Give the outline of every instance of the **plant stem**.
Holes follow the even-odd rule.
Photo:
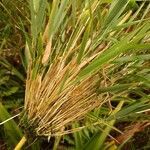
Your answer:
[[[21,140],[19,142],[14,149],[15,150],[21,150],[21,149],[27,140],[25,136],[23,136]]]
[[[55,138],[55,144],[54,142],[53,150],[57,150],[58,146],[62,136],[59,136]]]

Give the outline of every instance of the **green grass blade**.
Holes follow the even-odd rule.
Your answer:
[[[83,55],[84,53],[85,48],[89,38],[91,27],[91,22],[87,27],[87,29],[85,30],[82,42],[80,48],[77,60],[78,63],[80,63]]]
[[[20,80],[24,81],[24,77],[22,73],[17,70],[19,69],[17,69],[5,59],[2,59],[0,62],[1,65],[5,67],[10,71],[11,71],[13,75],[17,76]]]
[[[83,146],[83,141],[81,133],[81,131],[80,131],[73,133],[73,134],[75,141],[75,148],[76,150],[80,150]],[[73,128],[78,128],[79,127],[78,122],[74,122],[76,123],[73,123],[72,127],[73,125]]]
[[[11,147],[14,147],[20,140],[23,134],[22,133],[22,132],[13,119],[11,120],[7,121],[9,122],[4,123],[4,129],[6,136],[7,140]],[[10,116],[12,115],[10,115],[0,101],[0,121],[2,122],[12,117]]]
[[[102,65],[107,63],[112,59],[122,53],[124,53],[124,52],[133,50],[134,51],[142,50],[146,49],[146,50],[150,48],[150,44],[141,44],[127,43],[126,41],[122,41],[120,42],[109,49],[107,50],[99,56],[85,68],[81,71],[79,75],[79,79],[96,71],[102,67]]]
[[[108,15],[105,21],[104,26],[105,27],[109,25],[113,26],[112,25],[113,23],[114,25],[114,23],[118,18],[121,14],[125,8],[126,4],[127,6],[128,0],[115,0],[113,1],[112,2],[110,8],[109,14]]]
[[[112,127],[114,125],[115,121],[116,120],[112,120],[109,122],[109,126],[110,125],[109,127],[108,125],[100,135],[100,132],[97,132],[92,138],[86,145],[84,148],[84,150],[90,150],[94,148],[94,150],[99,150],[103,148],[102,146],[103,146],[105,140],[112,128],[110,127],[111,125]],[[124,102],[122,101],[121,101],[116,108],[112,113],[111,115],[113,115],[117,113],[122,107]]]

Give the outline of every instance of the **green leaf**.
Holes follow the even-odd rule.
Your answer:
[[[81,149],[83,146],[83,141],[81,131],[80,131],[73,133],[73,134],[75,141],[75,149],[77,150],[81,150]],[[72,127],[74,128],[78,128],[79,126],[78,122],[74,122],[76,123],[73,123]]]
[[[109,49],[104,52],[95,59],[85,68],[81,71],[79,75],[79,79],[84,77],[85,76],[86,76],[96,71],[102,67],[102,65],[103,65],[109,62],[109,61],[117,56],[122,53],[133,50],[134,51],[142,50],[146,49],[146,50],[150,48],[150,44],[137,44],[130,42],[132,43],[129,43],[125,41],[120,41],[122,42],[119,42],[113,46]]]
[[[17,76],[20,80],[24,81],[24,77],[22,73],[11,64],[5,59],[3,58],[1,58],[0,65],[1,65],[5,67],[10,71],[11,71],[13,75]]]
[[[84,34],[80,48],[77,60],[78,63],[80,63],[83,55],[84,53],[85,48],[88,41],[89,35],[90,35],[91,25],[93,23],[90,22],[85,31]]]
[[[10,145],[12,149],[20,140],[22,136],[22,132],[13,119],[11,120],[7,121],[9,122],[4,123],[4,130],[6,135],[6,139],[8,140],[6,140]],[[0,121],[2,122],[10,118],[11,118],[11,116],[2,104],[0,101]]]
[[[104,132],[100,133],[99,130],[85,146],[84,149],[85,150],[90,150],[94,148],[94,150],[99,150],[104,148],[103,146],[106,138],[111,130],[112,129],[111,126],[113,126],[115,122],[115,118],[113,121],[112,119],[109,123],[109,126],[106,126],[103,131]],[[110,116],[115,115],[122,107],[124,102],[122,101],[121,101],[116,108],[112,113]]]
[[[131,114],[135,114],[141,111],[143,111],[150,108],[150,104],[145,104],[144,105],[145,101],[141,102],[136,102],[131,105],[129,105],[126,107],[120,110],[120,111],[113,115],[109,117],[108,116],[108,120],[116,119],[120,120],[119,119],[126,117]]]
[[[116,21],[123,11],[128,3],[128,0],[113,0],[110,7],[109,13],[105,21],[104,26],[105,27],[109,25],[113,26],[111,25],[114,24],[115,20]]]
[[[138,61],[143,60],[150,60],[150,54],[147,54],[143,55],[137,55],[133,56],[135,55],[131,56],[127,56],[121,57],[117,59],[116,59],[112,62],[117,63],[122,63],[135,61],[140,60]]]

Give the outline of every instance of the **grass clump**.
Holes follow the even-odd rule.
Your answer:
[[[75,2],[63,0],[62,1],[56,0],[51,3],[48,16],[46,16],[46,11],[47,1],[41,1],[35,4],[34,1],[30,1],[31,17],[32,45],[29,45],[30,57],[27,74],[25,104],[25,108],[29,121],[37,126],[35,129],[37,135],[53,136],[66,134],[75,131],[76,129],[68,130],[66,126],[75,121],[82,118],[86,113],[101,105],[106,101],[97,93],[100,79],[99,74],[102,68],[110,68],[112,65],[108,63],[116,57],[126,53],[132,55],[132,52],[136,53],[141,50],[148,50],[150,46],[149,44],[144,42],[145,37],[149,31],[150,27],[149,28],[150,23],[144,19],[144,16],[138,16],[138,11],[132,16],[132,10],[127,10],[126,7],[130,1],[113,1],[109,9],[99,1],[85,1],[81,2],[77,1]],[[131,31],[128,30],[132,27]],[[40,4],[43,7],[39,7]]]

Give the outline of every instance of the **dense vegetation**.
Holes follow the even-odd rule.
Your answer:
[[[68,149],[81,150],[98,150],[133,149],[140,150],[150,149],[150,90],[150,2],[145,0],[144,1],[128,0],[45,0],[31,0],[27,1],[19,0],[1,0],[0,3],[0,150],[13,149],[17,150],[22,149],[40,150],[43,149],[64,150]]]

